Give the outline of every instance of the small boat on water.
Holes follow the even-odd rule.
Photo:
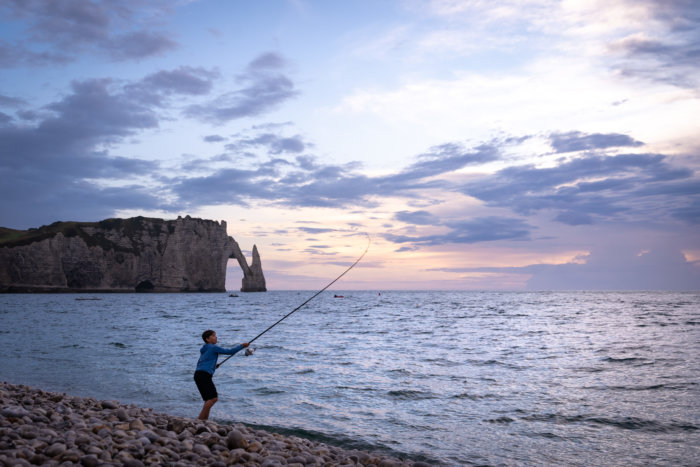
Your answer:
[[[344,296],[342,295],[336,295],[338,294],[334,295],[334,298],[344,298]]]
[[[238,297],[238,294],[233,294],[233,293],[228,296],[230,297]]]
[[[102,300],[101,298],[97,297],[79,297],[77,298],[74,299],[80,301],[91,300]]]

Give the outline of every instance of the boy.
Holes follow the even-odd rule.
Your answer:
[[[204,402],[201,412],[198,417],[199,420],[208,420],[210,409],[218,400],[218,394],[216,388],[213,383],[212,378],[216,368],[219,354],[233,355],[244,348],[248,347],[249,343],[243,343],[232,348],[228,349],[223,348],[216,345],[218,339],[214,330],[207,330],[203,332],[202,337],[205,343],[200,350],[200,355],[194,375],[195,382]]]

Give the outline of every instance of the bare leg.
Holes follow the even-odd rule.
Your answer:
[[[218,401],[218,397],[215,397],[204,402],[203,408],[202,409],[198,417],[199,420],[206,420],[208,419],[211,407]]]

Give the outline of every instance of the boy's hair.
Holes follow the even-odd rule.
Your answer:
[[[213,334],[216,332],[212,330],[207,330],[202,333],[202,338],[205,343],[206,343],[208,338]]]

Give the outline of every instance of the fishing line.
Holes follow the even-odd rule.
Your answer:
[[[274,327],[288,317],[303,307],[327,289],[341,278],[355,266],[359,263],[368,251],[371,243],[371,238],[369,234],[365,233],[368,238],[368,243],[366,249],[359,258],[342,273],[320,290],[300,305],[287,314],[249,341],[249,345]],[[221,362],[217,364],[216,369],[220,366],[234,355],[230,355]]]

